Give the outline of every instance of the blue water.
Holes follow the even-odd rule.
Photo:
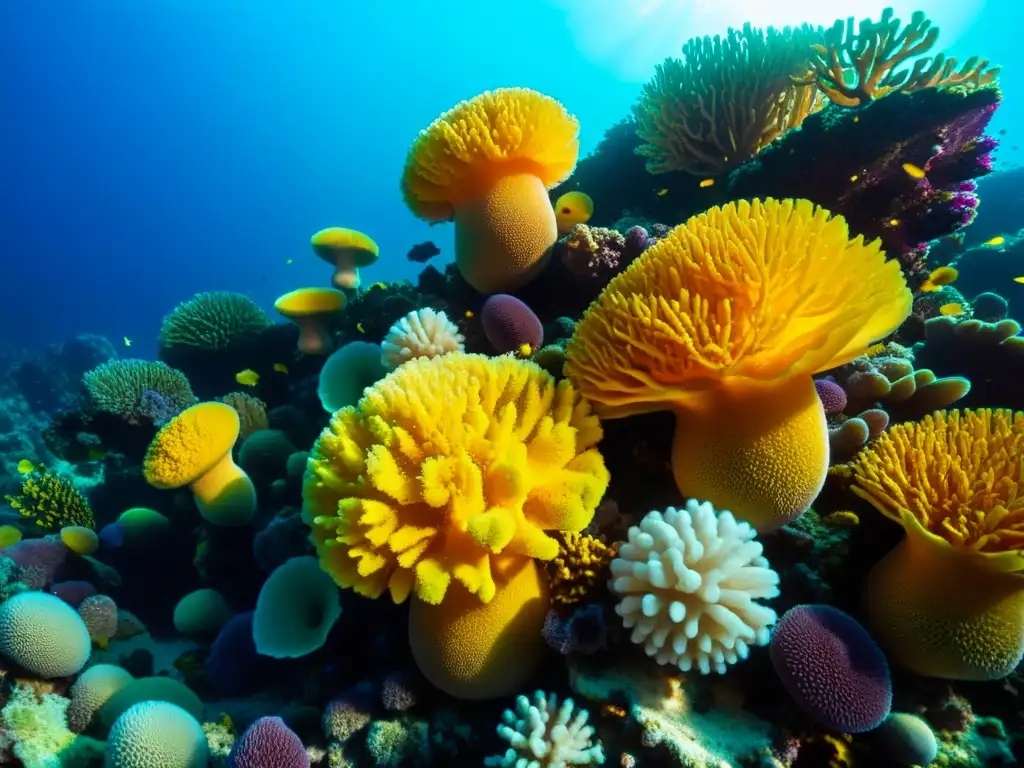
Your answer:
[[[359,3],[341,0],[3,0],[0,14],[0,339],[28,348],[87,332],[134,339],[133,355],[152,356],[161,317],[175,304],[200,290],[241,290],[269,308],[275,296],[299,286],[326,284],[329,269],[310,252],[307,238],[319,228],[336,225],[360,229],[378,240],[383,258],[364,280],[412,279],[421,267],[404,258],[411,245],[431,238],[451,257],[451,227],[429,227],[412,216],[403,204],[397,186],[407,148],[418,130],[458,101],[491,87],[529,86],[559,98],[581,120],[583,153],[593,148],[607,127],[624,116],[658,60],[677,53],[683,40],[750,20],[757,24],[822,23],[849,12],[850,3],[733,1],[724,12],[701,0],[523,0],[513,3],[422,0]],[[942,48],[954,54],[983,51],[1005,66],[1001,81],[1006,97],[992,128],[1009,130],[999,162],[1018,165],[1021,152],[1009,149],[1022,125],[1024,62],[1015,30],[1015,0],[923,0],[895,4],[898,16],[920,7],[942,28]],[[858,16],[875,15],[886,3],[857,3]]]

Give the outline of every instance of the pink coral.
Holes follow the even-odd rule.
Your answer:
[[[822,403],[824,410],[827,415],[832,415],[840,413],[847,407],[847,396],[845,390],[834,380],[829,378],[815,379],[815,386],[818,396]]]

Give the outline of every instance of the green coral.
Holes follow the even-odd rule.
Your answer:
[[[90,765],[102,754],[102,744],[86,737],[77,736],[68,729],[65,716],[70,700],[55,694],[44,694],[38,698],[31,687],[19,684],[13,690],[10,698],[0,714],[3,724],[5,735],[14,741],[14,755],[28,768],[66,768]]]
[[[223,714],[220,720],[216,722],[206,722],[201,725],[205,735],[211,758],[211,764],[215,766],[225,765],[237,737],[231,719],[227,714]]]
[[[23,516],[33,519],[36,524],[47,530],[58,530],[67,526],[81,526],[94,529],[95,524],[92,510],[87,500],[68,479],[43,469],[24,476],[20,491],[16,494],[4,497],[9,505]]]
[[[263,330],[273,324],[271,318],[251,299],[243,294],[217,291],[200,293],[179,305],[164,318],[159,336],[160,346],[165,349],[187,347],[205,350],[225,350],[239,339]]]
[[[162,362],[134,359],[108,361],[87,372],[83,377],[84,383],[93,404],[98,410],[116,415],[133,424],[162,421],[189,407],[197,402],[188,380],[184,374]],[[164,402],[155,408],[146,393],[155,393]],[[165,413],[157,413],[161,408]]]
[[[429,734],[427,724],[421,721],[379,720],[371,725],[367,735],[366,746],[377,768],[397,768],[401,766],[418,765],[428,760],[430,751],[429,742]]]

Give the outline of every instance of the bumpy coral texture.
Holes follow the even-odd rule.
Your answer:
[[[15,596],[0,604],[0,653],[29,671],[45,679],[70,676],[78,673],[89,659],[91,648],[90,638],[84,622],[72,608],[55,596],[40,592],[26,592]]]
[[[746,523],[738,523],[729,511],[716,512],[710,504],[690,500],[684,509],[668,508],[664,514],[652,510],[630,533],[611,564],[612,589],[621,597],[616,609],[626,628],[633,629],[631,639],[662,664],[676,664],[684,673],[693,669],[703,673],[724,672],[727,666],[747,657],[751,647],[766,645],[777,613],[756,601],[777,596],[779,578],[762,554],[762,545],[755,540],[755,531]]]
[[[528,356],[540,348],[543,341],[543,326],[531,308],[521,300],[513,296],[505,294],[497,294],[489,297],[482,307],[480,314],[481,325],[488,340],[499,353],[524,352]]]
[[[578,124],[556,100],[526,88],[503,88],[486,92],[470,100],[461,102],[436,120],[418,136],[408,156],[402,179],[402,189],[406,202],[416,215],[429,220],[442,221],[450,218],[459,202],[474,195],[488,179],[510,171],[536,175],[547,188],[553,187],[569,176],[575,166],[578,150]]]
[[[313,448],[304,484],[304,518],[311,524],[322,566],[343,586],[375,598],[387,590],[398,603],[412,592],[428,603],[440,604],[453,577],[486,603],[495,595],[490,559],[499,552],[551,560],[558,552],[557,542],[545,530],[579,530],[588,524],[610,478],[596,446],[602,434],[598,420],[568,382],[557,383],[537,365],[521,360],[454,353],[436,358],[410,361],[368,390],[357,408],[340,409]]]
[[[644,252],[623,274],[615,276],[579,322],[567,351],[566,372],[603,418],[670,409],[678,415],[672,470],[684,496],[707,498],[763,530],[775,528],[803,512],[821,488],[827,468],[827,435],[824,415],[810,375],[840,365],[864,353],[871,343],[894,330],[908,314],[912,299],[896,261],[887,262],[877,243],[865,244],[861,237],[850,239],[846,222],[805,200],[735,202],[694,217]]]
[[[463,351],[464,336],[460,333],[458,328],[443,311],[439,311],[426,307],[411,312],[393,324],[381,345],[381,360],[386,369],[392,370],[410,359],[421,357],[433,357],[454,351]]]
[[[74,765],[70,749],[76,737],[68,728],[64,717],[69,704],[67,698],[51,693],[45,693],[39,696],[31,685],[19,684],[13,688],[1,714],[5,743],[14,742],[14,756],[24,768],[55,768],[66,765]]]
[[[131,707],[118,718],[110,732],[107,749],[107,768],[150,768],[158,765],[162,768],[206,768],[210,756],[204,732],[198,721],[187,712],[176,705],[161,701],[145,701]]]
[[[70,729],[76,733],[84,731],[88,728],[94,716],[105,703],[115,694],[134,680],[133,676],[120,666],[108,664],[98,664],[90,667],[80,675],[70,689],[71,702],[67,711],[67,719]]]
[[[239,434],[239,439],[243,440],[253,432],[269,428],[269,419],[267,414],[266,403],[259,399],[242,392],[232,392],[218,399],[219,401],[232,407],[238,415],[240,423]]]
[[[111,638],[116,634],[118,625],[118,611],[115,602],[109,597],[105,595],[95,595],[85,599],[78,608],[79,615],[82,619],[93,642],[101,647],[105,647]]]
[[[532,701],[525,696],[518,696],[515,710],[505,710],[497,734],[511,745],[505,754],[487,758],[483,765],[499,768],[517,768],[521,766],[560,768],[567,766],[602,765],[606,761],[601,744],[593,745],[594,727],[587,725],[589,714],[586,709],[576,710],[572,699],[565,699],[559,707],[557,696],[536,691]]]
[[[263,330],[272,325],[273,321],[252,299],[240,293],[215,291],[200,293],[179,305],[163,319],[158,339],[162,348],[194,348],[211,351],[226,349],[240,339]]]
[[[807,714],[825,727],[845,733],[865,732],[876,727],[889,715],[892,698],[892,684],[885,656],[865,629],[845,613],[827,605],[801,605],[790,610],[781,618],[772,636],[770,654],[777,673],[790,694]]]
[[[309,768],[310,761],[300,739],[284,722],[280,717],[261,717],[253,723],[234,744],[227,762],[228,768]]]
[[[551,597],[553,603],[567,605],[578,603],[590,599],[599,584],[607,579],[609,565],[616,550],[595,537],[574,532],[566,532],[560,536],[559,552],[549,566]]]
[[[83,380],[91,401],[98,410],[116,415],[132,424],[153,422],[146,403],[154,393],[162,399],[164,408],[176,414],[197,401],[184,374],[162,362],[136,359],[109,360],[84,374]]]
[[[831,379],[815,379],[815,388],[826,414],[831,415],[841,413],[847,406],[847,395],[843,388],[835,381]]]

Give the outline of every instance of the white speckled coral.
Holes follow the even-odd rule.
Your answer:
[[[667,508],[663,514],[654,510],[628,532],[628,542],[622,545],[611,563],[611,589],[621,597],[615,611],[622,617],[624,626],[633,630],[631,639],[662,664],[676,664],[681,671],[724,672],[727,666],[747,657],[750,647],[766,645],[777,616],[773,609],[754,601],[778,596],[779,577],[764,557],[754,529],[746,522],[737,522],[730,511],[716,512],[712,504],[689,500],[684,509]]]
[[[573,699],[567,699],[558,707],[557,695],[536,691],[532,701],[521,694],[516,701],[516,709],[505,711],[496,733],[511,745],[504,755],[487,758],[483,765],[498,768],[566,768],[570,766],[603,765],[605,758],[602,746],[592,744],[594,729],[587,724],[588,710],[575,710]]]
[[[408,360],[419,357],[434,357],[455,351],[463,351],[464,338],[457,327],[443,311],[438,311],[426,307],[411,312],[393,324],[381,345],[382,352],[381,361],[386,368],[392,370]]]

